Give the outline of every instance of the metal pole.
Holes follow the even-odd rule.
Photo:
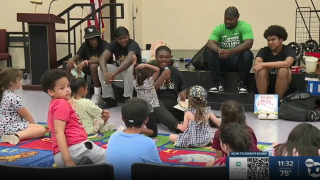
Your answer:
[[[135,40],[135,17],[136,19],[135,14],[135,9],[134,0],[132,0],[132,16],[133,30],[133,40]]]

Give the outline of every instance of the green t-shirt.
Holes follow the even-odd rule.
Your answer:
[[[88,134],[92,133],[93,129],[93,124],[95,119],[101,118],[101,115],[103,110],[93,103],[91,100],[87,99],[73,99],[73,102],[75,106],[76,112],[79,117],[86,132]]]
[[[213,40],[219,43],[219,47],[223,49],[232,49],[243,43],[244,40],[250,39],[254,39],[253,33],[252,30],[251,25],[243,21],[239,20],[237,25],[235,28],[231,29],[227,29],[225,23],[221,24],[215,28],[212,32],[210,38],[209,36],[209,40]]]

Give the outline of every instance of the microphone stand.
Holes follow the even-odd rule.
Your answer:
[[[52,0],[49,5],[48,15],[50,12],[51,6],[52,4],[55,0]]]

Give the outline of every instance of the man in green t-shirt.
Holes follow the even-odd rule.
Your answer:
[[[253,54],[250,50],[253,44],[253,39],[254,39],[251,26],[247,23],[243,21],[239,20],[239,13],[236,7],[231,6],[226,9],[224,17],[224,23],[217,26],[212,32],[207,44],[208,51],[208,65],[211,72],[212,78],[213,76],[214,86],[208,91],[216,93],[224,90],[221,76],[220,75],[220,71],[229,72],[239,72],[240,76],[238,84],[238,89],[239,93],[248,93],[246,86],[251,68],[253,63]]]

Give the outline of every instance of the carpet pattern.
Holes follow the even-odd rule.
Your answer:
[[[43,138],[31,140],[22,141],[17,145],[11,145],[7,143],[0,143],[0,164],[14,165],[19,166],[44,167],[55,167],[55,165],[51,149],[51,140],[47,132]],[[199,148],[175,148],[169,140],[168,134],[160,134],[153,140],[155,141],[159,151],[160,157],[165,164],[175,165],[182,166],[203,166],[210,160],[214,159],[215,151],[209,147]],[[108,145],[108,141],[110,137],[115,131],[110,132],[100,133],[95,135],[89,136],[88,139],[92,141],[99,146],[106,149]],[[273,145],[273,143],[264,143],[258,142],[258,148],[263,151]]]

